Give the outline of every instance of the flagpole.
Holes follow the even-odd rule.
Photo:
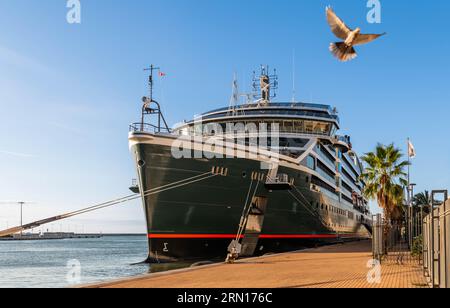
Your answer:
[[[410,166],[411,162],[410,143],[410,139],[408,136],[407,140],[408,162],[408,189],[409,191],[410,183]]]
[[[411,200],[412,202],[411,193],[410,173],[411,156],[410,143],[410,139],[408,136],[407,141],[407,145],[408,165],[408,177],[407,181],[408,183],[407,192],[408,196],[407,213],[407,218],[408,238],[408,242],[411,248],[411,222],[410,223],[411,217]]]

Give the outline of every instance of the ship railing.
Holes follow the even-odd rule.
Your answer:
[[[317,104],[307,103],[295,103],[289,102],[291,103],[271,103],[264,108],[268,109],[272,109],[289,108],[295,109],[296,108],[310,108],[316,110],[323,110],[327,111],[331,114],[336,115],[336,111],[332,107],[328,105]],[[259,109],[262,108],[260,104],[253,103],[251,104],[240,105],[233,108],[236,110]],[[231,107],[225,107],[209,111],[203,115],[210,114],[220,112],[229,111]]]
[[[294,179],[290,179],[288,174],[279,174],[275,177],[273,177],[267,176],[265,186],[268,190],[291,190],[294,185]]]
[[[343,142],[348,143],[350,142],[350,138],[348,136],[344,136],[336,135],[336,139],[339,141]]]
[[[268,176],[267,178],[267,182],[270,183],[289,183],[290,181],[289,176],[286,174],[278,174],[277,176],[273,178]]]
[[[351,147],[351,141],[349,136],[341,136],[337,135],[336,134],[335,139],[337,142],[341,142],[346,144],[350,146],[348,147]]]
[[[345,153],[352,149],[352,145],[349,136],[339,136],[337,135],[332,138],[332,142],[337,146],[341,148],[342,148],[343,152]]]
[[[306,130],[294,129],[281,128],[278,130],[271,131],[269,128],[267,131],[260,131],[262,132],[256,131],[254,134],[246,132],[245,135],[255,135],[260,136],[257,134],[261,134],[264,136],[270,136],[270,134],[280,133],[287,134],[296,134],[307,135],[313,137],[329,137],[329,134],[325,132],[311,131]],[[199,133],[190,131],[191,135],[204,136],[213,136],[217,137],[224,136],[231,136],[237,133],[234,131],[228,131],[223,133],[211,132],[203,132]]]
[[[155,125],[148,123],[134,123],[129,126],[129,131],[132,132],[143,132],[156,134],[157,133],[171,133],[171,130],[164,127],[159,127]]]
[[[321,119],[329,119],[339,121],[338,116],[331,114],[326,114],[318,112],[311,111],[297,110],[294,109],[290,110],[280,110],[271,108],[273,109],[254,110],[252,109],[235,109],[234,111],[237,116],[259,116],[263,115],[268,117],[272,115],[276,115],[277,116],[281,115],[292,116],[301,116],[314,118]],[[223,111],[215,112],[203,114],[200,118],[204,120],[222,118],[230,116],[230,110],[225,110]]]

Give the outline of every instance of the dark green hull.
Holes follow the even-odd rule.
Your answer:
[[[267,173],[261,169],[260,161],[245,159],[173,159],[170,146],[145,143],[139,143],[131,148],[137,165],[141,190],[145,191],[209,172],[213,167],[218,166],[228,169],[227,176],[219,176],[147,197],[143,200],[148,229],[149,243],[149,262],[175,262],[183,260],[211,260],[226,257],[228,246],[237,233],[246,199],[249,193],[266,198],[268,203],[261,232],[258,236],[257,244],[254,255],[293,250],[348,239],[364,238],[369,235],[357,220],[351,220],[346,217],[321,213],[321,207],[324,203],[328,206],[343,207],[338,201],[325,197],[320,193],[311,191],[311,174],[293,169],[280,167],[280,171],[295,179],[295,186],[303,196],[296,199],[287,191],[268,191],[262,182],[252,181],[251,176],[254,172]],[[338,234],[333,226],[342,226],[347,226],[348,232]],[[331,221],[330,225],[325,225],[323,220]]]

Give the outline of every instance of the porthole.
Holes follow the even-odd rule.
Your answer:
[[[246,171],[242,172],[242,178],[246,178],[247,177],[247,173],[245,172]]]
[[[145,164],[146,164],[144,160],[139,160],[138,162],[138,166],[141,167],[145,166]]]

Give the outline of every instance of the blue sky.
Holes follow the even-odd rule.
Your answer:
[[[277,68],[280,76],[279,100],[290,100],[292,84],[292,52],[296,51],[296,86],[298,100],[335,105],[341,113],[342,134],[350,134],[356,149],[360,154],[372,150],[377,142],[394,142],[405,149],[407,137],[411,137],[418,153],[412,169],[412,176],[419,189],[450,188],[450,150],[448,118],[450,95],[448,74],[450,67],[447,13],[450,9],[450,3],[443,1],[382,0],[382,23],[373,25],[366,22],[367,0],[281,0],[274,1],[238,0],[160,0],[154,1],[82,0],[82,24],[73,26],[66,22],[66,0],[0,0],[0,200],[26,200],[38,202],[26,208],[26,222],[128,194],[127,188],[135,175],[127,144],[128,124],[139,119],[140,97],[146,94],[146,78],[142,69],[152,63],[160,65],[168,76],[157,85],[156,94],[171,125],[196,114],[229,104],[233,72],[237,72],[242,88],[249,85],[252,71],[264,63]],[[49,227],[55,230],[82,230],[93,232],[146,232],[142,211],[139,202],[90,214]],[[335,40],[325,21],[324,9],[329,3],[350,26],[360,26],[364,32],[388,32],[387,36],[369,45],[358,48],[359,58],[349,63],[338,63],[328,52],[329,43]],[[18,207],[0,205],[0,228],[18,223]]]

